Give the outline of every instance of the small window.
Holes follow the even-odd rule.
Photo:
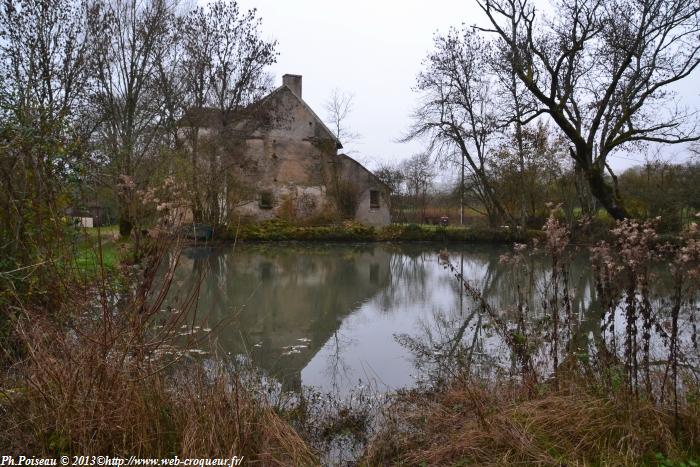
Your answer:
[[[273,207],[273,199],[272,192],[270,191],[264,191],[260,193],[260,197],[259,206],[262,209],[272,209]]]
[[[377,190],[370,190],[370,209],[379,209],[380,207],[380,192]]]

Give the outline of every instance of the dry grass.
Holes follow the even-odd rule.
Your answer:
[[[181,238],[170,242],[158,242],[138,267],[124,267],[120,280],[110,280],[101,264],[99,278],[92,286],[65,283],[65,297],[58,310],[24,308],[13,320],[13,343],[18,344],[12,363],[0,373],[0,453],[20,455],[99,455],[151,457],[219,457],[245,456],[247,465],[312,465],[317,463],[315,454],[288,423],[280,418],[259,394],[256,383],[248,373],[236,371],[215,356],[203,358],[188,351],[202,346],[207,337],[194,332],[198,286],[194,287],[175,308],[164,310],[181,249]]]
[[[676,247],[668,246],[658,252],[651,251],[656,234],[651,224],[623,221],[611,233],[619,240],[611,247],[602,242],[596,252],[605,275],[597,292],[611,308],[603,311],[603,329],[615,319],[621,299],[624,306],[619,314],[628,325],[619,339],[627,339],[622,355],[604,337],[596,345],[596,351],[582,357],[568,350],[575,348],[568,334],[560,332],[565,324],[576,324],[571,314],[565,253],[569,240],[568,229],[555,218],[555,206],[545,226],[545,251],[551,260],[550,282],[541,293],[543,307],[537,314],[548,317],[544,322],[526,322],[525,317],[516,318],[517,328],[502,320],[508,311],[493,309],[481,290],[465,279],[449,261],[449,255],[443,251],[441,258],[490,322],[490,326],[510,348],[514,372],[488,382],[474,377],[468,364],[456,372],[458,377],[449,386],[430,392],[410,392],[398,398],[386,413],[387,425],[371,444],[363,461],[369,465],[660,465],[697,466],[700,452],[700,388],[693,362],[679,370],[679,317],[684,302],[696,306],[699,251],[695,224]],[[675,285],[670,334],[652,323],[664,316],[665,309],[651,310],[649,266],[656,257],[670,262]],[[657,367],[649,364],[649,343],[653,331],[660,334],[668,348],[668,361]],[[514,255],[501,260],[515,266],[528,264],[520,246]],[[694,322],[694,311],[688,307],[689,322]],[[525,308],[537,311],[538,303]],[[647,330],[639,337],[637,328]],[[535,355],[543,356],[537,365]],[[519,301],[517,311],[524,309]]]
[[[315,456],[295,431],[241,384],[238,376],[214,364],[206,367],[200,361],[180,362],[178,371],[168,369],[167,359],[155,357],[128,327],[112,327],[106,342],[102,335],[103,327],[86,319],[64,328],[29,313],[17,324],[17,331],[26,347],[26,357],[3,376],[2,386],[5,390],[0,403],[4,428],[0,434],[0,450],[6,453],[44,455],[71,453],[83,455],[99,454],[151,456],[214,457],[245,456],[248,462],[256,462],[262,465],[308,465],[314,463]]]
[[[249,372],[233,369],[232,362],[209,356],[201,357],[208,335],[195,330],[199,280],[177,304],[167,299],[185,239],[181,237],[183,189],[167,178],[162,188],[152,188],[143,193],[129,193],[142,201],[140,208],[157,216],[157,238],[143,237],[136,227],[132,250],[138,264],[108,267],[103,236],[95,247],[93,275],[56,274],[53,286],[60,291],[53,302],[25,299],[17,294],[14,301],[18,305],[7,315],[11,337],[0,341],[0,355],[6,356],[0,374],[0,449],[3,454],[43,456],[70,455],[103,455],[150,458],[178,457],[223,458],[243,455],[248,465],[316,465],[318,457],[293,428],[278,416],[261,393],[261,381]]]
[[[540,396],[530,396],[520,388],[492,387],[471,383],[458,383],[446,390],[436,393],[411,393],[400,398],[390,410],[391,416],[386,428],[373,442],[363,460],[368,465],[640,465],[654,460],[655,453],[662,453],[670,458],[687,459],[700,442],[700,412],[697,407],[689,408],[682,414],[681,425],[684,431],[675,437],[673,410],[660,410],[653,403],[625,398],[602,397],[577,386]]]

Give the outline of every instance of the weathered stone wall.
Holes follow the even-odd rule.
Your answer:
[[[327,189],[331,180],[330,163],[336,152],[335,143],[325,132],[314,114],[284,86],[264,104],[270,109],[270,126],[257,129],[247,140],[242,159],[234,175],[241,192],[242,205],[236,208],[236,214],[255,220],[266,220],[276,218],[302,219],[317,216],[336,209]],[[271,204],[261,203],[262,197],[270,197]],[[255,198],[249,198],[252,192]]]
[[[390,195],[388,187],[366,168],[353,159],[343,154],[336,156],[336,164],[339,184],[346,187],[346,192],[340,196],[354,196],[353,204],[355,219],[363,224],[379,226],[386,225],[391,222],[390,209]],[[378,191],[378,206],[371,206],[371,191]]]

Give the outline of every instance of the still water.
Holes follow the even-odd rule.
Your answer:
[[[412,353],[400,341],[399,336],[418,336],[437,332],[448,323],[469,323],[469,335],[481,334],[481,349],[499,344],[489,341],[488,331],[479,330],[477,320],[466,321],[464,317],[473,317],[473,306],[460,292],[460,283],[438,262],[439,245],[425,244],[318,244],[282,244],[188,249],[182,255],[174,284],[174,303],[191,289],[193,282],[201,279],[196,317],[201,329],[213,328],[217,351],[233,356],[244,356],[282,383],[285,390],[296,390],[303,386],[312,386],[321,391],[345,393],[359,386],[369,386],[383,392],[415,385],[417,376]],[[450,246],[450,260],[469,280],[474,281],[496,307],[514,303],[516,290],[511,267],[499,262],[500,256],[509,251],[509,247],[492,245]],[[584,258],[576,261],[572,270],[573,308],[583,322],[592,292],[590,274]],[[591,328],[597,328],[598,317],[591,317]]]

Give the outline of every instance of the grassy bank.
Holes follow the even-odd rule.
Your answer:
[[[315,455],[293,428],[259,397],[260,391],[250,379],[244,383],[238,373],[212,360],[208,364],[188,356],[186,348],[170,355],[168,349],[173,343],[172,335],[160,333],[145,339],[141,325],[122,319],[109,319],[108,326],[92,319],[74,319],[71,325],[62,327],[31,312],[17,322],[16,332],[28,351],[24,359],[0,379],[0,415],[4,421],[0,436],[0,450],[5,454],[19,456],[107,455],[111,456],[217,458],[241,456],[252,465],[316,465]]]
[[[112,271],[118,266],[122,252],[119,251],[129,246],[129,239],[118,239],[118,225],[98,228],[82,229],[76,232],[74,241],[75,251],[73,262],[77,270],[89,275],[95,275],[101,267],[108,271]]]
[[[179,252],[177,244],[166,240],[156,245],[149,256],[142,257],[139,267],[114,270],[115,281],[82,281],[69,274],[57,282],[62,300],[49,310],[40,304],[29,304],[17,308],[11,322],[11,338],[0,342],[0,351],[9,361],[0,374],[0,453],[14,456],[27,455],[48,457],[106,455],[111,456],[217,458],[244,456],[246,463],[253,465],[318,465],[316,455],[298,433],[266,402],[263,381],[202,350],[206,336],[196,336],[192,321],[198,288],[187,291],[164,312],[176,262],[168,262],[165,274],[157,274],[165,257]],[[108,268],[103,244],[103,254],[88,258],[84,275]],[[94,254],[93,237],[89,235],[84,244],[86,254]]]
[[[385,427],[368,448],[364,460],[365,465],[551,465],[700,466],[700,406],[694,403],[684,407],[677,422],[670,407],[663,408],[651,401],[632,397],[622,389],[613,394],[598,390],[591,382],[570,380],[557,391],[545,384],[535,388],[520,384],[496,386],[492,383],[467,379],[453,382],[449,387],[427,392],[413,391],[399,395],[389,409]]]
[[[523,231],[514,229],[478,227],[442,226],[411,224],[394,224],[384,227],[373,227],[351,222],[324,226],[297,226],[281,221],[269,221],[264,223],[249,224],[231,228],[219,234],[217,238],[230,241],[234,240],[256,242],[289,241],[361,242],[378,242],[385,241],[408,242],[478,242],[505,243],[524,242],[542,236],[542,231]]]

